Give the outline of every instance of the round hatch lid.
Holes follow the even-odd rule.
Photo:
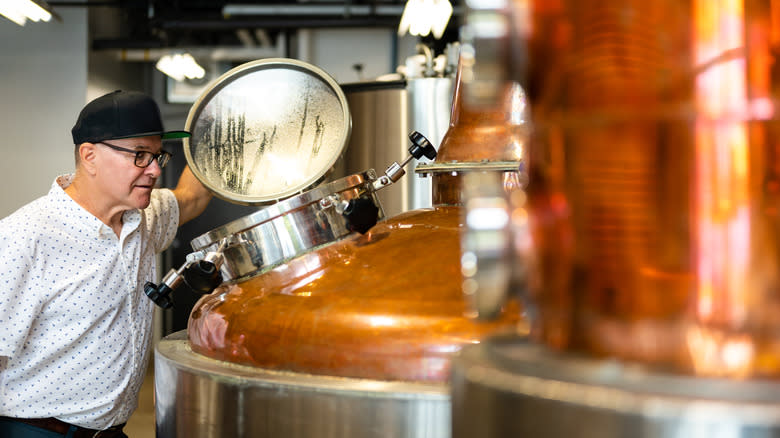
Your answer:
[[[345,95],[333,78],[319,68],[301,61],[282,58],[271,58],[245,63],[226,72],[207,88],[190,110],[185,127],[193,135],[183,143],[186,159],[195,176],[219,197],[234,203],[249,205],[258,205],[279,200],[303,191],[320,182],[342,154],[351,133],[351,119]]]

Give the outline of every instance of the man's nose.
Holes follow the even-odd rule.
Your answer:
[[[151,161],[151,162],[145,169],[147,174],[154,176],[156,178],[160,176],[162,170],[157,159],[156,158]]]

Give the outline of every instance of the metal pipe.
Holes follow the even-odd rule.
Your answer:
[[[229,5],[223,7],[222,14],[227,17],[235,15],[254,16],[294,15],[325,16],[393,16],[400,17],[404,9],[404,5],[358,5],[336,4],[319,4],[315,5],[309,4],[278,4],[260,5],[256,4],[250,5],[239,4]]]
[[[284,44],[277,44],[277,47],[224,47],[206,48],[202,47],[158,48],[132,49],[116,49],[117,57],[122,61],[149,62],[153,62],[157,60],[162,56],[174,53],[186,52],[191,54],[195,58],[200,60],[223,61],[242,61],[283,56],[284,50]]]
[[[201,30],[230,30],[238,28],[259,28],[274,29],[340,27],[340,28],[355,27],[396,27],[398,23],[398,17],[390,16],[368,16],[361,18],[303,18],[298,16],[294,18],[265,17],[237,20],[168,20],[160,22],[158,27],[167,30],[178,29]]]

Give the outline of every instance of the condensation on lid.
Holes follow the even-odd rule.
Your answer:
[[[276,201],[304,191],[322,180],[341,155],[348,142],[351,131],[351,120],[346,99],[340,87],[328,74],[316,67],[301,61],[281,58],[270,58],[243,64],[223,74],[201,96],[191,109],[185,127],[193,136],[184,143],[186,159],[195,176],[219,197],[238,204],[257,205]]]

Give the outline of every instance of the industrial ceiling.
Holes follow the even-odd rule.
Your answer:
[[[285,0],[263,1],[233,0],[229,1],[183,0],[52,1],[48,2],[55,11],[62,8],[81,7],[89,8],[90,26],[90,42],[92,50],[160,48],[263,45],[263,39],[274,40],[279,33],[305,28],[352,28],[363,27],[397,29],[405,0],[303,1]],[[460,7],[454,2],[455,11],[443,40],[457,40],[457,24]]]

